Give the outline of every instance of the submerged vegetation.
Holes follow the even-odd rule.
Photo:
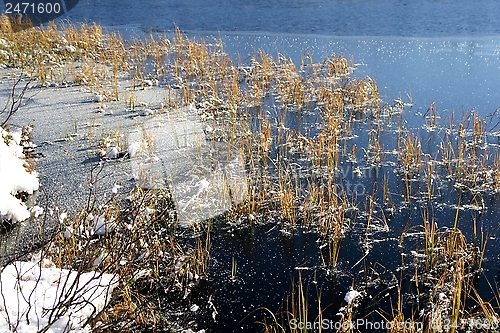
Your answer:
[[[170,190],[137,188],[125,195],[118,194],[104,202],[92,190],[99,179],[100,164],[93,169],[89,182],[89,200],[78,215],[60,219],[60,231],[49,240],[44,238],[41,257],[49,259],[58,267],[84,272],[92,270],[119,275],[119,282],[109,304],[87,322],[95,330],[134,331],[134,327],[180,330],[194,324],[189,312],[197,312],[195,292],[202,281],[206,281],[210,266],[211,234],[224,223],[243,230],[262,224],[273,223],[290,235],[300,229],[318,234],[322,268],[332,280],[341,273],[343,248],[347,236],[357,238],[363,255],[352,267],[363,271],[361,279],[355,279],[336,320],[349,332],[364,330],[353,325],[357,318],[379,318],[387,323],[387,332],[449,332],[474,330],[478,322],[499,326],[497,290],[491,290],[495,297],[486,301],[475,286],[481,277],[487,237],[476,225],[476,219],[488,209],[485,198],[496,196],[500,189],[500,159],[498,142],[497,113],[482,119],[474,110],[458,121],[452,113],[443,125],[435,103],[431,102],[420,128],[408,127],[404,116],[413,106],[400,98],[385,102],[373,77],[356,77],[356,64],[336,54],[316,63],[308,53],[298,65],[284,55],[271,56],[260,50],[246,63],[236,62],[225,53],[222,42],[189,39],[178,30],[169,37],[151,35],[143,39],[125,40],[116,33],[105,34],[98,25],[57,25],[14,31],[7,17],[0,18],[0,62],[7,68],[21,68],[43,88],[81,85],[94,95],[94,101],[100,104],[119,103],[148,117],[178,112],[184,107],[195,108],[205,127],[206,140],[226,142],[241,151],[247,175],[248,196],[220,217],[186,227],[178,226],[175,206]],[[320,330],[328,305],[320,301],[326,291],[310,288],[300,271],[279,311],[267,309],[264,319],[258,321],[266,332],[306,332],[314,329],[289,323],[311,323]],[[398,267],[379,274],[380,266],[366,261],[374,245],[387,237],[398,238]],[[135,97],[142,89],[163,89],[163,102],[146,112]],[[115,144],[124,152],[127,144],[116,131],[97,141],[96,152]],[[229,282],[236,283],[242,276],[240,262],[232,256]],[[453,211],[451,220],[437,222],[433,214],[438,208]],[[217,309],[210,297],[210,314],[217,321]],[[186,307],[190,309],[185,315],[178,312]],[[53,217],[45,213],[46,224]]]

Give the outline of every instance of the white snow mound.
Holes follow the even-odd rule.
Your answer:
[[[48,333],[63,332],[84,332],[89,330],[89,326],[84,326],[88,318],[96,315],[107,303],[116,284],[117,280],[115,275],[92,272],[79,274],[75,271],[55,268],[51,260],[44,259],[41,263],[27,262],[15,262],[5,267],[0,276],[0,332],[37,332],[46,328]],[[67,308],[57,305],[70,301]]]
[[[38,174],[35,172],[29,173],[24,166],[24,159],[23,148],[19,145],[20,137],[20,131],[8,132],[0,128],[0,215],[14,222],[22,221],[30,217],[30,213],[25,204],[14,196],[18,193],[24,192],[31,194],[39,188]]]

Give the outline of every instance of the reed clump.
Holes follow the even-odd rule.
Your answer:
[[[445,330],[451,332],[458,331],[465,321],[469,319],[472,314],[467,309],[471,299],[474,283],[480,271],[480,263],[482,259],[483,252],[472,244],[467,243],[466,239],[460,230],[447,230],[441,231],[435,228],[434,222],[424,225],[426,245],[424,270],[416,277],[419,293],[426,301],[421,304],[423,309],[421,319],[429,331]]]
[[[69,24],[61,28],[52,23],[45,27],[37,28],[32,27],[18,31],[13,30],[8,17],[4,15],[0,17],[0,34],[2,53],[2,62],[3,66],[15,68],[25,68],[36,74],[40,83],[62,82],[69,79],[66,75],[74,70],[76,60],[86,60],[90,63],[96,65],[96,61],[99,60],[104,46],[102,41],[103,35],[101,27],[95,24],[91,25],[82,24],[78,27]]]

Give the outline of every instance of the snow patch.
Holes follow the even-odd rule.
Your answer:
[[[345,301],[349,304],[351,304],[357,297],[361,296],[361,293],[355,290],[349,290],[351,291],[347,292],[344,298],[344,302]]]
[[[25,262],[17,261],[5,267],[0,276],[0,289],[5,300],[0,307],[0,332],[9,332],[15,327],[15,332],[36,332],[48,327],[47,332],[77,332],[86,331],[90,327],[83,327],[87,320],[102,310],[109,300],[111,294],[117,282],[116,276],[111,274],[104,274],[96,272],[80,273],[64,269],[55,268],[50,260],[45,259],[38,262]],[[57,306],[74,297],[67,308]],[[50,318],[59,310],[57,317]],[[54,321],[51,326],[50,321]]]
[[[23,148],[20,144],[22,130],[17,130],[9,133],[0,127],[0,215],[13,222],[23,221],[30,217],[30,212],[24,203],[15,197],[16,194],[23,192],[31,194],[39,188],[38,174],[34,171],[30,173],[25,167]]]
[[[106,157],[110,159],[117,159],[120,155],[121,149],[119,147],[115,146],[114,146],[106,153]]]
[[[105,217],[105,213],[102,214],[94,218],[94,230],[95,234],[100,235],[100,236],[105,235],[111,232],[115,227],[115,223],[113,219],[106,221]]]

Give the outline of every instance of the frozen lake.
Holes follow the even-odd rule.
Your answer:
[[[195,32],[268,32],[284,34],[312,34],[332,36],[404,36],[425,37],[487,35],[500,33],[500,27],[496,23],[500,13],[500,3],[492,0],[469,1],[465,0],[447,1],[418,0],[414,1],[378,0],[357,1],[353,0],[306,1],[300,0],[251,1],[235,0],[210,1],[192,0],[182,1],[162,0],[140,1],[98,0],[81,0],[75,9],[70,12],[69,17],[75,21],[85,20],[107,26],[135,26],[143,29],[172,30],[177,27],[184,31]]]
[[[141,36],[150,31],[160,34],[170,34],[177,27],[190,38],[203,38],[209,43],[218,37],[224,42],[224,50],[235,62],[238,58],[244,66],[258,50],[262,49],[273,56],[284,55],[299,65],[303,58],[318,62],[333,54],[345,56],[357,65],[355,75],[362,77],[369,76],[379,85],[382,102],[389,104],[398,98],[415,104],[404,116],[408,129],[421,133],[422,142],[428,143],[431,151],[437,146],[435,135],[421,129],[430,102],[435,102],[440,116],[445,119],[455,112],[457,119],[475,109],[481,117],[493,113],[500,105],[500,27],[496,21],[500,14],[500,1],[350,1],[346,0],[330,1],[168,1],[164,0],[146,1],[83,0],[65,17],[74,22],[96,22],[110,30],[118,30],[126,36]],[[199,324],[213,332],[227,330],[255,332],[255,320],[261,320],[263,314],[251,312],[262,306],[276,311],[290,287],[291,279],[299,271],[308,276],[310,285],[318,283],[324,290],[324,305],[333,304],[325,315],[334,318],[350,285],[356,280],[363,280],[362,265],[369,267],[381,265],[387,268],[381,281],[391,283],[390,272],[398,270],[401,258],[397,253],[400,249],[399,238],[406,227],[418,225],[423,217],[421,211],[414,206],[409,209],[401,209],[390,222],[390,232],[375,232],[369,254],[360,246],[363,229],[356,225],[343,242],[338,266],[343,275],[333,277],[322,266],[322,247],[316,234],[299,229],[296,234],[281,232],[278,222],[244,228],[222,226],[214,231],[209,277],[195,301],[206,301],[207,295],[214,295],[219,314],[215,323],[209,312],[195,318]],[[486,214],[478,213],[478,226],[491,238],[485,253],[485,273],[491,283],[496,277],[499,244],[497,240],[498,195],[485,196]],[[451,187],[444,187],[436,205],[436,219],[441,226],[451,227],[455,210],[452,205],[458,195]],[[368,193],[372,184],[382,183],[384,174],[391,175],[391,191],[403,193],[391,165],[384,165],[379,174],[367,167],[358,181]],[[465,212],[459,220],[468,236],[472,233],[469,223],[475,212]],[[359,147],[369,141],[368,130],[360,125],[357,132]],[[230,284],[231,261],[238,261],[237,278]],[[485,281],[477,286],[487,297],[491,296]],[[345,174],[354,180],[353,171],[346,169]],[[393,131],[386,138],[390,144]],[[405,250],[412,249],[413,240]],[[311,287],[311,300],[315,297]]]

